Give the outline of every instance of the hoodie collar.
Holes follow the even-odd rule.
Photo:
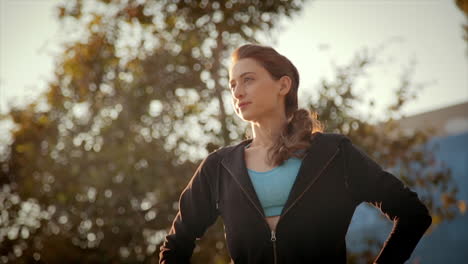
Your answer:
[[[296,179],[294,183],[284,208],[287,208],[297,200],[308,187],[312,183],[319,177],[322,171],[328,164],[334,156],[339,145],[327,142],[326,137],[320,132],[315,132],[311,138],[311,146],[307,149]],[[230,152],[222,158],[221,163],[238,184],[254,205],[264,216],[263,210],[260,202],[257,196],[246,167],[245,158],[244,147],[254,139],[246,139],[233,147]]]

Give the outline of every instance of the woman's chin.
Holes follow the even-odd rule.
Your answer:
[[[251,122],[255,120],[254,116],[247,114],[244,113],[243,115],[242,112],[239,116],[241,119],[247,122]]]
[[[249,120],[247,120],[249,115],[247,115],[241,112],[237,112],[236,115],[241,119],[247,121]]]

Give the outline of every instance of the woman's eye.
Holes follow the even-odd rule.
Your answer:
[[[244,81],[244,83],[250,80],[253,80],[253,78],[249,78],[247,77],[243,79]],[[231,85],[230,88],[232,91],[234,89],[235,85]]]

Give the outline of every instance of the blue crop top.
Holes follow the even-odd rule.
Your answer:
[[[265,172],[258,172],[247,168],[249,175],[266,216],[273,216],[280,215],[285,204],[297,175],[302,162],[302,160],[295,157],[291,157],[283,163],[283,164]],[[245,148],[246,148],[251,144],[249,143]]]

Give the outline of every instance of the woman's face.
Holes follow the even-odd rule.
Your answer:
[[[270,76],[269,72],[253,59],[249,58],[245,58],[237,61],[232,65],[229,74],[229,83],[231,91],[233,106],[237,115],[244,120],[253,122],[257,122],[267,118],[274,118],[281,114],[284,114],[284,98],[290,88],[287,85],[289,77],[285,76],[279,80],[275,80]],[[242,106],[245,102],[246,104]]]

